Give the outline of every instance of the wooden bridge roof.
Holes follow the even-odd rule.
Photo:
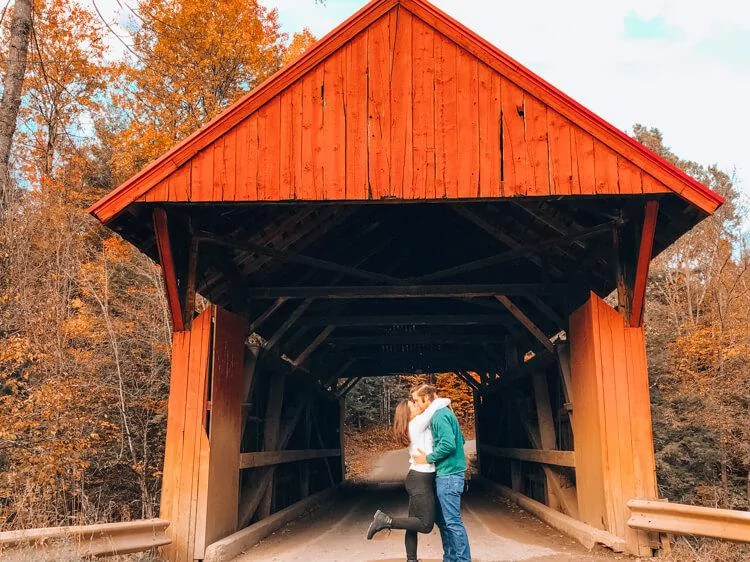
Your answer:
[[[134,202],[293,201],[474,199],[522,196],[633,194],[674,192],[710,214],[721,202],[720,197],[585,108],[424,0],[374,0],[313,46],[299,60],[287,66],[92,207],[91,212],[105,223]]]
[[[567,315],[592,290],[601,295],[635,282],[636,269],[720,206],[722,198],[610,125],[424,0],[374,0],[286,67],[93,206],[91,213],[163,265],[167,249],[178,280],[172,293],[191,287],[219,305],[261,322],[253,326],[289,356],[320,361],[332,368],[359,359],[378,372],[411,368],[455,370],[470,357],[476,369],[494,361],[497,341],[514,340],[523,350],[539,348],[540,342],[565,328]]]

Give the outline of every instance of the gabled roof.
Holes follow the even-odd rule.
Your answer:
[[[663,191],[673,191],[706,213],[711,213],[724,201],[720,196],[576,102],[458,22],[424,0],[373,0],[313,46],[296,61],[278,72],[197,131],[92,206],[89,211],[103,222],[109,221],[135,201],[161,200],[144,198],[150,190],[179,174],[189,178],[190,174],[186,164],[296,82],[303,78],[331,56],[395,8],[407,10],[411,17],[422,22],[500,75],[511,84],[527,93],[575,128],[584,132],[629,167],[635,166],[643,174],[663,186]],[[186,201],[194,200],[186,196],[169,201]],[[223,197],[218,196],[201,201],[221,201]],[[616,162],[614,176],[619,175]],[[660,192],[658,187],[650,193]],[[324,196],[320,199],[337,199]]]

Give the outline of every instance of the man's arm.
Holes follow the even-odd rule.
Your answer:
[[[429,425],[434,414],[440,409],[447,406],[451,403],[450,399],[444,398],[436,398],[424,411],[411,420],[410,424],[416,431],[421,432],[425,430]]]
[[[457,441],[451,424],[445,415],[434,420],[433,429],[433,437],[434,441],[433,448],[433,452],[427,455],[426,459],[428,463],[438,463],[452,454],[455,450]]]

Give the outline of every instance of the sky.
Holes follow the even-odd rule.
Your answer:
[[[627,131],[636,123],[660,128],[666,144],[680,157],[707,165],[715,163],[728,172],[735,173],[736,183],[748,201],[750,195],[750,2],[739,0],[543,0],[508,1],[478,0],[432,0],[434,4],[555,86],[620,129]],[[365,4],[366,0],[261,0],[266,6],[277,9],[282,29],[290,35],[306,26],[320,38]],[[97,0],[97,4],[104,12],[115,13],[118,0]]]

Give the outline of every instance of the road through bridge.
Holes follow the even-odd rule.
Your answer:
[[[381,561],[394,562],[403,560],[403,532],[381,533],[372,541],[365,541],[364,533],[376,509],[382,509],[390,513],[405,514],[407,498],[403,485],[408,459],[406,450],[387,453],[380,458],[367,479],[342,489],[340,501],[332,501],[282,527],[260,543],[236,558],[235,562],[306,562],[310,560],[324,560],[332,562],[357,561]],[[549,562],[556,561],[605,561],[626,558],[603,548],[590,551],[563,533],[546,525],[512,503],[493,493],[490,487],[474,481],[463,498],[463,515],[470,539],[473,559],[482,562],[517,561]],[[419,554],[422,562],[437,562],[443,559],[439,534],[436,528],[431,534],[419,536]],[[472,456],[474,442],[467,442],[467,456]]]

